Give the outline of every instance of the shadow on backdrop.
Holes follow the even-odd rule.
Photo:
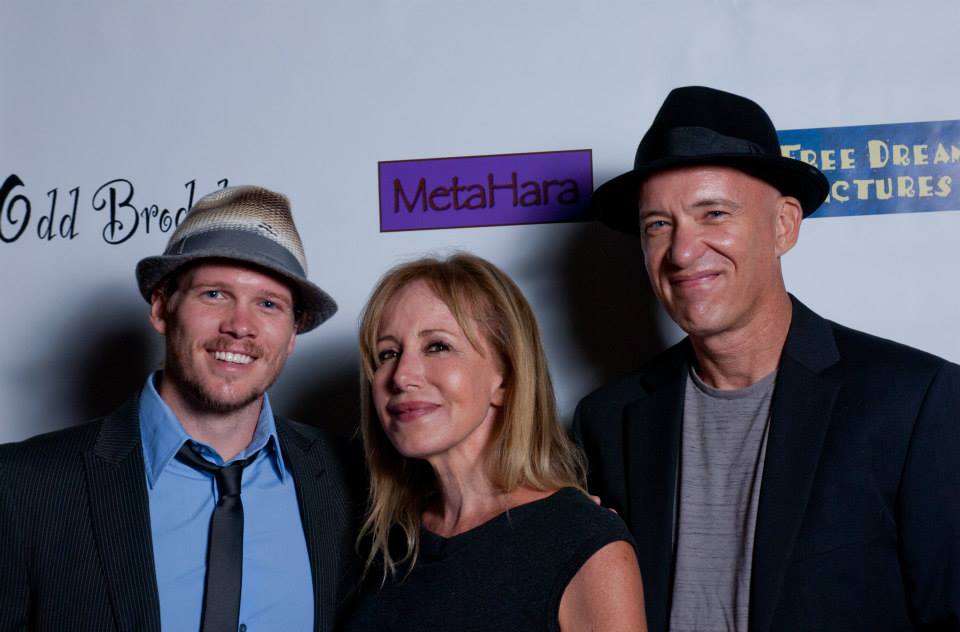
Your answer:
[[[84,304],[69,306],[68,327],[52,332],[38,349],[40,354],[26,371],[25,377],[31,386],[28,392],[43,399],[36,406],[42,412],[30,424],[28,435],[81,424],[110,412],[139,390],[149,372],[160,366],[162,355],[162,340],[148,323],[148,307],[139,297],[130,295],[127,288],[105,289],[92,293]]]
[[[315,345],[303,345],[290,356],[282,378],[271,391],[271,400],[276,413],[332,432],[348,438],[353,437],[358,429],[360,409],[358,395],[359,371],[356,344],[353,338],[335,343],[323,339],[322,325],[316,334],[319,339]]]
[[[639,367],[648,359],[668,346],[658,325],[659,306],[647,279],[638,237],[616,232],[596,222],[586,222],[575,225],[566,242],[556,245],[554,269],[559,271],[566,294],[557,301],[565,301],[573,339],[592,374],[599,377],[598,386]]]

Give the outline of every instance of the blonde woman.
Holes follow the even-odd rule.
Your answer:
[[[608,632],[645,630],[641,579],[630,534],[618,516],[594,504],[584,492],[582,459],[558,423],[551,384],[534,314],[515,284],[499,269],[479,257],[461,254],[445,260],[423,259],[392,268],[375,288],[362,317],[360,344],[364,375],[361,424],[371,481],[369,508],[359,543],[366,555],[367,588],[346,630],[448,630],[457,632],[491,630],[603,630]]]

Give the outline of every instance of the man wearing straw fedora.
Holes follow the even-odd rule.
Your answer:
[[[616,229],[638,235],[652,289],[667,313],[689,336],[635,372],[586,396],[577,408],[573,430],[588,454],[591,490],[620,511],[637,540],[650,631],[772,631],[960,629],[960,367],[935,356],[838,325],[819,316],[786,292],[779,259],[796,244],[802,219],[816,210],[828,193],[828,181],[815,167],[780,156],[776,129],[762,108],[748,99],[709,88],[689,87],[671,91],[639,146],[634,169],[601,186],[591,202],[599,220]]]
[[[274,416],[265,390],[277,379],[298,335],[314,329],[337,311],[333,299],[307,278],[303,248],[286,197],[256,186],[224,188],[199,200],[173,233],[164,254],[140,260],[136,271],[140,292],[150,304],[150,323],[166,340],[165,368],[149,376],[142,390],[115,412],[89,424],[0,447],[0,630],[198,630],[205,631],[306,630],[331,631],[351,591],[355,476],[340,444],[323,431]]]

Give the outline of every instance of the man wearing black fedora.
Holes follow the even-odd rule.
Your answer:
[[[357,478],[341,444],[323,431],[273,415],[266,391],[279,375],[298,335],[314,329],[337,310],[331,296],[307,279],[304,250],[285,197],[257,186],[223,189],[200,199],[177,227],[162,255],[143,259],[137,266],[138,289],[150,304],[150,323],[166,339],[165,367],[148,378],[142,390],[114,413],[85,425],[0,447],[0,630],[198,630],[203,632],[261,630],[332,630],[353,588],[354,484]]]
[[[599,187],[591,203],[599,220],[618,230],[638,235],[652,289],[667,313],[689,336],[636,371],[588,395],[577,408],[573,430],[588,455],[591,491],[622,513],[637,541],[650,631],[770,631],[960,629],[960,367],[935,356],[838,325],[818,316],[786,291],[779,259],[795,245],[802,219],[815,211],[828,194],[828,181],[815,167],[781,156],[775,128],[761,107],[745,98],[702,86],[672,90],[638,147],[634,169]]]

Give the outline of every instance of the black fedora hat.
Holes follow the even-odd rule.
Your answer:
[[[701,164],[713,164],[733,167],[769,183],[783,194],[798,198],[805,218],[818,208],[829,192],[829,181],[817,168],[801,161],[782,156],[776,130],[770,118],[758,104],[747,98],[707,87],[689,86],[674,89],[670,92],[637,149],[634,169],[605,183],[595,191],[591,200],[591,210],[595,218],[613,228],[624,232],[639,233],[637,202],[639,187],[644,178],[653,173],[676,167]]]

